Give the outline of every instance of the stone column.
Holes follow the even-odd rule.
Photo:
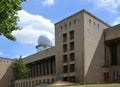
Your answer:
[[[47,74],[51,74],[50,62],[50,59],[48,62],[48,71],[49,73]]]
[[[33,78],[34,74],[34,65],[32,63],[32,70],[31,68],[32,76]]]
[[[38,76],[40,76],[40,63],[38,61]]]
[[[53,74],[55,74],[55,62],[53,58]]]
[[[41,75],[43,75],[43,63],[41,63]]]
[[[47,75],[47,61],[43,62],[45,63],[45,68],[44,66],[45,71],[45,75]]]
[[[106,66],[110,66],[110,48],[108,46],[104,46],[106,47],[106,54],[105,58],[106,56],[105,60],[105,64]]]
[[[117,62],[119,66],[120,63],[120,43],[118,43],[117,54]]]

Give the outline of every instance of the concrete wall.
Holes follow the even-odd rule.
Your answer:
[[[35,86],[40,84],[43,83],[52,83],[56,80],[55,75],[49,75],[47,76],[48,75],[44,76],[30,78],[23,79],[14,81],[14,86],[17,87],[35,87]]]
[[[0,87],[11,87],[13,78],[12,65],[13,60],[8,59],[4,58],[0,58]]]
[[[76,82],[82,83],[83,81],[83,70],[84,72],[83,64],[84,52],[83,54],[84,50],[83,52],[84,43],[83,38],[84,34],[83,36],[84,32],[83,34],[84,25],[83,27],[84,23],[84,19],[83,21],[84,16],[83,15],[83,11],[81,11],[77,13],[59,22],[55,24],[55,47],[56,45],[55,49],[56,63],[56,72],[57,78],[61,78],[66,74],[63,74],[63,55],[66,54],[68,55],[68,63],[67,61],[68,69],[68,74],[65,75],[68,76],[68,77],[72,75],[72,73],[69,73],[69,72],[70,67],[69,69],[70,61],[69,63],[70,56],[69,58],[70,53],[73,53],[71,52],[75,53],[75,73],[74,71],[73,75],[76,76]],[[69,40],[70,35],[69,37],[69,33],[70,31],[74,31],[74,39],[72,40],[73,41]],[[69,50],[70,44],[69,46],[70,42],[75,42],[74,43],[74,48],[76,48],[72,51]],[[68,51],[65,53],[63,53],[63,44],[67,44]],[[63,34],[66,33],[67,35],[67,42],[64,43],[63,40]],[[71,24],[71,25],[69,24],[70,22]],[[66,28],[65,26],[66,24]]]
[[[116,39],[120,38],[120,24],[106,29],[105,30],[105,41],[110,40]]]
[[[84,70],[85,68],[84,73],[84,78],[85,76],[84,82],[87,83],[101,83],[102,81],[101,76],[102,78],[101,68],[104,64],[104,35],[103,31],[104,29],[109,27],[109,26],[94,16],[89,13],[85,14],[84,15]]]
[[[54,47],[50,48],[49,48],[36,53],[31,55],[24,58],[23,59],[26,64],[29,63],[42,59],[50,57],[54,55],[55,55],[55,51]]]

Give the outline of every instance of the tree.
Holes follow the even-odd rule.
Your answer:
[[[16,79],[22,79],[28,76],[28,69],[24,63],[23,59],[20,57],[20,58],[16,60],[16,61],[13,65],[13,72],[15,76]]]
[[[22,6],[21,8],[21,3],[27,0],[0,0],[0,35],[2,35],[9,39],[14,41],[15,40],[17,39],[11,34],[13,32],[11,31],[17,30],[21,29],[20,28],[17,23],[19,21],[19,17],[17,15],[18,11],[21,10]]]

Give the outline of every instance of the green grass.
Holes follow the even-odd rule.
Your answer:
[[[50,87],[120,87],[120,84],[118,83],[116,84],[98,84],[86,85],[75,85],[73,86],[74,85],[70,86],[47,86]]]

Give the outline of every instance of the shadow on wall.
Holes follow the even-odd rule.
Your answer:
[[[102,68],[101,68],[104,64],[104,52],[105,54],[104,49],[104,34],[102,34],[102,36],[100,40],[94,53],[94,56],[93,56],[88,69],[86,72],[85,79],[84,80],[85,84],[92,83],[103,83],[103,75]]]
[[[12,87],[13,74],[12,67],[13,64],[10,64],[9,67],[8,66],[6,72],[0,80],[0,87]]]

